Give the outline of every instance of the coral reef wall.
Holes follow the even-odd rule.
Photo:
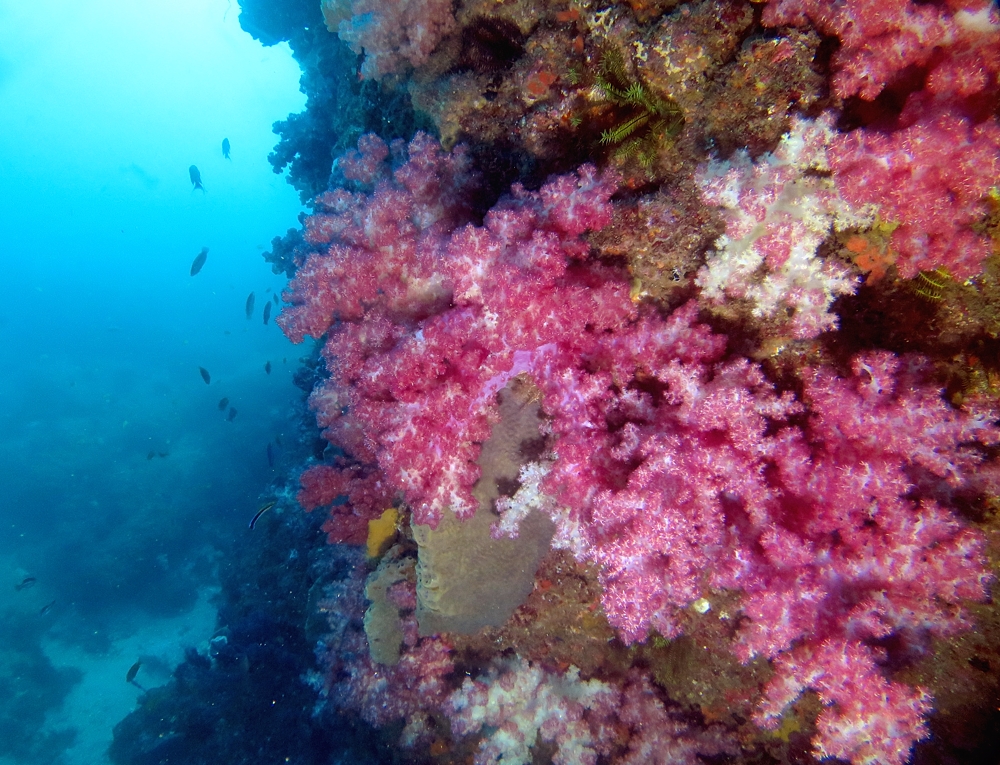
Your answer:
[[[287,38],[302,66],[308,109],[275,127],[282,139],[271,159],[309,203],[300,229],[275,240],[268,261],[291,277],[278,323],[292,342],[316,344],[304,386],[327,448],[302,466],[298,504],[322,513],[329,543],[369,549],[354,578],[315,606],[330,619],[310,681],[328,707],[393,733],[413,761],[504,763],[802,762],[832,757],[853,763],[988,762],[1000,721],[1000,618],[991,595],[1000,558],[1000,368],[998,258],[1000,240],[1000,10],[990,0],[856,0],[463,2],[341,0],[287,5],[244,2],[245,27],[267,44]]]

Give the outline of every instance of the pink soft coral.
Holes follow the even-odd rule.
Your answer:
[[[846,641],[833,640],[821,643],[807,643],[774,662],[778,673],[768,685],[758,722],[766,727],[775,728],[778,724],[777,715],[806,688],[813,688],[826,707],[817,720],[818,736],[813,745],[817,758],[834,757],[854,763],[878,763],[886,765],[901,765],[907,761],[913,744],[930,734],[924,719],[933,706],[926,691],[887,681],[876,669],[872,651],[863,645]]]
[[[931,706],[927,694],[889,681],[879,674],[877,641],[894,634],[907,649],[918,650],[930,635],[947,636],[970,626],[961,602],[986,598],[988,580],[981,536],[929,499],[916,503],[906,497],[917,479],[925,486],[940,485],[939,494],[964,484],[982,458],[975,445],[996,444],[1000,434],[988,416],[954,410],[941,399],[940,391],[922,382],[923,368],[915,359],[900,360],[885,352],[857,357],[849,380],[821,369],[806,376],[804,398],[811,415],[804,442],[784,437],[777,462],[782,497],[747,527],[733,527],[729,563],[716,573],[715,584],[745,590],[744,613],[750,620],[740,628],[736,651],[744,661],[759,653],[776,659],[777,674],[767,687],[757,722],[774,728],[783,709],[806,688],[814,688],[827,708],[820,716],[816,752],[822,756],[838,756],[856,762],[905,763],[912,743],[927,734],[922,719]]]
[[[551,358],[565,352],[570,359],[634,315],[625,278],[607,280],[599,268],[571,268],[588,250],[579,235],[610,220],[609,198],[615,186],[586,166],[577,174],[553,180],[537,194],[518,189],[507,203],[490,212],[482,228],[468,226],[449,232],[461,217],[460,188],[466,179],[464,155],[432,149],[425,135],[412,141],[408,160],[369,195],[335,191],[319,197],[317,214],[306,220],[307,241],[323,249],[311,255],[293,280],[286,298],[292,304],[278,320],[293,341],[330,332],[324,353],[333,376],[315,390],[311,399],[329,435],[357,458],[377,462],[413,508],[415,521],[435,525],[446,507],[465,517],[477,507],[470,490],[480,474],[475,462],[496,410],[494,394],[516,375],[546,368]]]
[[[769,26],[788,25],[803,26],[810,22],[823,33],[838,37],[842,45],[834,56],[834,90],[842,99],[855,94],[872,101],[906,66],[928,67],[927,89],[946,98],[965,97],[995,86],[995,76],[1000,70],[1000,17],[992,0],[949,0],[943,3],[921,3],[905,0],[769,0],[762,21]]]
[[[451,0],[395,0],[388,2],[381,0],[351,0],[351,18],[339,22],[338,35],[356,53],[365,55],[361,70],[363,77],[377,79],[386,74],[400,71],[409,66],[418,66],[424,63],[443,37],[455,28],[455,20]]]
[[[828,149],[837,137],[832,113],[825,113],[815,120],[794,117],[791,128],[773,151],[754,161],[742,150],[726,161],[712,161],[698,169],[697,180],[704,203],[721,208],[726,227],[724,235],[718,238],[696,280],[704,298],[714,303],[740,298],[751,303],[753,316],[773,323],[776,332],[806,339],[836,327],[837,319],[830,309],[836,297],[854,293],[858,280],[843,263],[819,256],[819,249],[834,230],[868,227],[873,220],[862,205],[853,210],[829,176]]]
[[[433,266],[443,235],[467,219],[465,196],[474,183],[469,170],[469,159],[462,148],[446,154],[428,135],[420,133],[409,143],[409,160],[390,175],[383,164],[389,149],[375,136],[364,136],[359,142],[360,153],[351,153],[343,160],[345,176],[376,185],[371,193],[352,193],[340,188],[330,191],[314,199],[315,214],[306,217],[305,242],[322,250],[309,257],[293,278],[285,299],[291,303],[276,320],[293,342],[300,342],[307,334],[319,339],[336,320],[357,320],[373,306],[412,314],[441,297]],[[415,270],[424,276],[418,282],[414,277]]]
[[[316,499],[327,499],[341,480],[371,476],[377,463],[388,487],[404,496],[417,523],[436,524],[446,508],[463,517],[475,510],[476,459],[497,413],[495,394],[517,376],[529,377],[539,391],[552,451],[525,467],[519,492],[502,503],[497,533],[516,533],[517,519],[528,508],[548,513],[557,525],[555,543],[598,565],[606,614],[626,641],[642,640],[650,629],[676,636],[682,609],[719,587],[743,591],[746,620],[735,645],[742,659],[760,654],[776,660],[778,673],[766,693],[758,721],[769,726],[803,688],[815,688],[825,705],[816,752],[900,763],[922,731],[927,697],[880,675],[878,641],[893,634],[907,647],[968,626],[960,601],[984,597],[988,579],[980,538],[943,507],[981,461],[981,447],[1000,440],[991,416],[953,410],[926,381],[920,363],[879,352],[859,356],[846,379],[821,369],[804,376],[802,401],[774,389],[757,365],[725,357],[725,339],[698,322],[693,302],[665,318],[632,305],[626,274],[592,259],[582,233],[609,221],[614,180],[586,166],[531,193],[518,187],[487,215],[483,226],[456,226],[455,188],[463,155],[447,155],[420,139],[391,179],[373,163],[364,175],[383,178],[370,195],[333,192],[307,226],[316,250],[287,294],[293,305],[281,320],[292,338],[328,333],[323,353],[332,376],[310,398],[329,437],[363,465],[356,473],[317,473]],[[870,695],[840,694],[854,683],[872,690]],[[353,502],[365,506],[364,481]]]
[[[875,205],[881,218],[897,224],[890,243],[898,253],[897,265],[903,278],[912,278],[920,272],[945,267],[955,278],[964,279],[978,274],[986,257],[992,252],[992,242],[973,227],[987,214],[983,198],[1000,176],[1000,127],[992,119],[975,126],[962,117],[944,113],[925,117],[913,125],[888,134],[872,130],[857,130],[834,140],[829,151],[834,181],[843,197],[856,206]]]
[[[595,679],[581,680],[575,666],[562,673],[551,672],[520,659],[494,665],[477,680],[468,679],[447,698],[444,709],[455,735],[465,736],[486,730],[475,757],[476,765],[500,764],[525,765],[534,761],[532,754],[538,740],[554,746],[553,765],[596,765],[599,756],[617,765],[697,765],[703,756],[737,753],[735,742],[713,725],[696,730],[670,715],[659,698],[652,682],[634,669],[621,687]]]
[[[368,534],[368,522],[377,518],[392,502],[395,492],[378,472],[360,464],[355,464],[336,467],[324,464],[311,466],[300,475],[301,488],[297,495],[297,502],[308,511],[324,506],[332,505],[329,518],[323,526],[330,543],[364,544]],[[333,504],[340,499],[346,500],[339,504]]]
[[[834,181],[843,198],[861,210],[867,204],[886,222],[897,224],[891,243],[901,276],[911,278],[923,271],[945,268],[958,280],[977,275],[992,248],[989,239],[974,229],[985,213],[981,198],[995,184],[1000,173],[1000,127],[992,116],[984,120],[1000,90],[1000,14],[992,0],[950,0],[938,3],[920,3],[909,0],[769,0],[762,19],[768,25],[813,23],[821,32],[838,37],[842,45],[833,58],[833,90],[842,98],[858,95],[870,101],[906,71],[924,75],[906,83],[911,91],[894,132],[884,133],[872,128],[859,129],[832,142],[829,152]]]
[[[881,352],[856,357],[849,379],[820,369],[805,376],[803,404],[810,417],[804,429],[780,424],[802,405],[775,395],[757,368],[742,360],[722,365],[704,341],[699,352],[676,339],[696,334],[689,309],[680,310],[643,345],[631,331],[609,344],[618,351],[614,370],[641,369],[647,392],[655,379],[665,386],[654,399],[597,384],[596,376],[575,372],[572,399],[545,400],[546,412],[573,411],[575,418],[554,418],[555,459],[547,468],[524,470],[521,490],[499,508],[517,517],[520,503],[549,512],[557,524],[557,543],[598,564],[606,615],[627,642],[643,638],[651,626],[666,636],[678,634],[677,612],[701,595],[712,598],[712,588],[743,590],[745,617],[734,648],[743,661],[760,654],[776,660],[777,675],[768,688],[757,721],[770,727],[804,688],[815,688],[825,705],[815,751],[866,763],[873,755],[898,765],[926,731],[921,722],[930,705],[926,694],[886,680],[878,670],[876,642],[893,634],[902,646],[917,651],[931,635],[947,636],[970,626],[961,602],[984,599],[989,578],[981,536],[930,499],[910,500],[915,484],[941,499],[966,486],[982,459],[982,447],[998,443],[1000,433],[988,414],[953,410],[926,381],[920,361]],[[844,651],[855,659],[831,665]],[[866,687],[867,694],[851,694],[854,685]]]

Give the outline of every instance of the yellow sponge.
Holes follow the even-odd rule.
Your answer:
[[[378,519],[370,520],[367,541],[367,553],[370,558],[379,557],[396,533],[396,525],[399,514],[397,508],[391,507],[384,511]]]

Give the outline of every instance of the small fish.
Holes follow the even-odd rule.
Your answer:
[[[205,192],[202,182],[199,169],[194,165],[189,166],[189,176],[193,186],[193,190],[199,189]]]
[[[266,374],[270,375],[272,368],[270,361],[268,360],[265,364],[264,366],[264,370]]]
[[[200,253],[197,255],[192,263],[190,271],[190,275],[193,276],[197,275],[202,269],[206,261],[209,249],[207,247],[203,247]]]
[[[33,587],[37,581],[36,577],[32,576],[27,576],[22,579],[22,581],[14,586],[16,591],[21,591]]]
[[[222,142],[222,152],[225,159],[230,159],[230,142],[228,138],[224,138]]]
[[[40,609],[39,614],[43,616],[47,614],[51,611],[55,604],[57,600],[53,600],[45,605]]]
[[[273,301],[275,306],[276,306],[280,305],[279,298],[277,294],[273,294]]]
[[[137,660],[128,670],[126,676],[126,682],[130,684],[134,682],[138,672],[141,666],[141,660]]]
[[[255,302],[255,296],[252,291],[248,296],[246,300],[245,309],[247,319],[251,318],[254,310]]]
[[[225,397],[220,400],[218,404],[218,409],[223,412],[227,407],[229,403],[229,398]]]
[[[151,461],[156,455],[155,451],[149,451],[147,455],[147,461]]]
[[[207,369],[199,366],[200,375],[206,384],[210,384],[211,380],[211,376]]]
[[[249,529],[254,529],[257,522],[264,513],[276,505],[276,501],[270,501],[261,507],[253,517],[249,524]]]
[[[269,441],[266,448],[266,453],[268,465],[272,469],[274,465],[274,450],[272,445]]]
[[[269,301],[264,305],[262,319],[263,317],[263,324],[268,325],[271,314],[272,307],[272,303]]]
[[[238,412],[235,407],[230,407],[227,419],[228,422],[232,422],[236,417]]]
[[[169,454],[169,452],[157,452],[158,456],[162,458],[166,458]]]

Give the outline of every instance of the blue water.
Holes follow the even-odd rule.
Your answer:
[[[284,284],[260,258],[271,237],[296,224],[298,194],[267,164],[272,122],[302,108],[298,68],[285,45],[263,48],[238,28],[238,6],[225,0],[178,0],[168,3],[135,3],[122,0],[0,0],[0,271],[3,287],[0,341],[0,762],[103,762],[113,725],[132,709],[139,691],[123,681],[136,656],[146,657],[142,678],[164,680],[186,644],[195,646],[211,637],[215,615],[211,602],[225,552],[247,532],[246,523],[279,478],[282,452],[294,438],[301,393],[290,380],[299,355],[273,323],[263,325],[260,309]],[[193,278],[188,269],[202,247],[210,248],[205,268]],[[187,173],[193,163],[200,168],[205,192],[193,190]],[[238,412],[232,421],[216,406],[224,396]],[[243,307],[251,290],[257,309],[249,320]],[[232,144],[231,161],[222,158],[222,139]],[[199,365],[211,372],[211,385],[201,380]]]

